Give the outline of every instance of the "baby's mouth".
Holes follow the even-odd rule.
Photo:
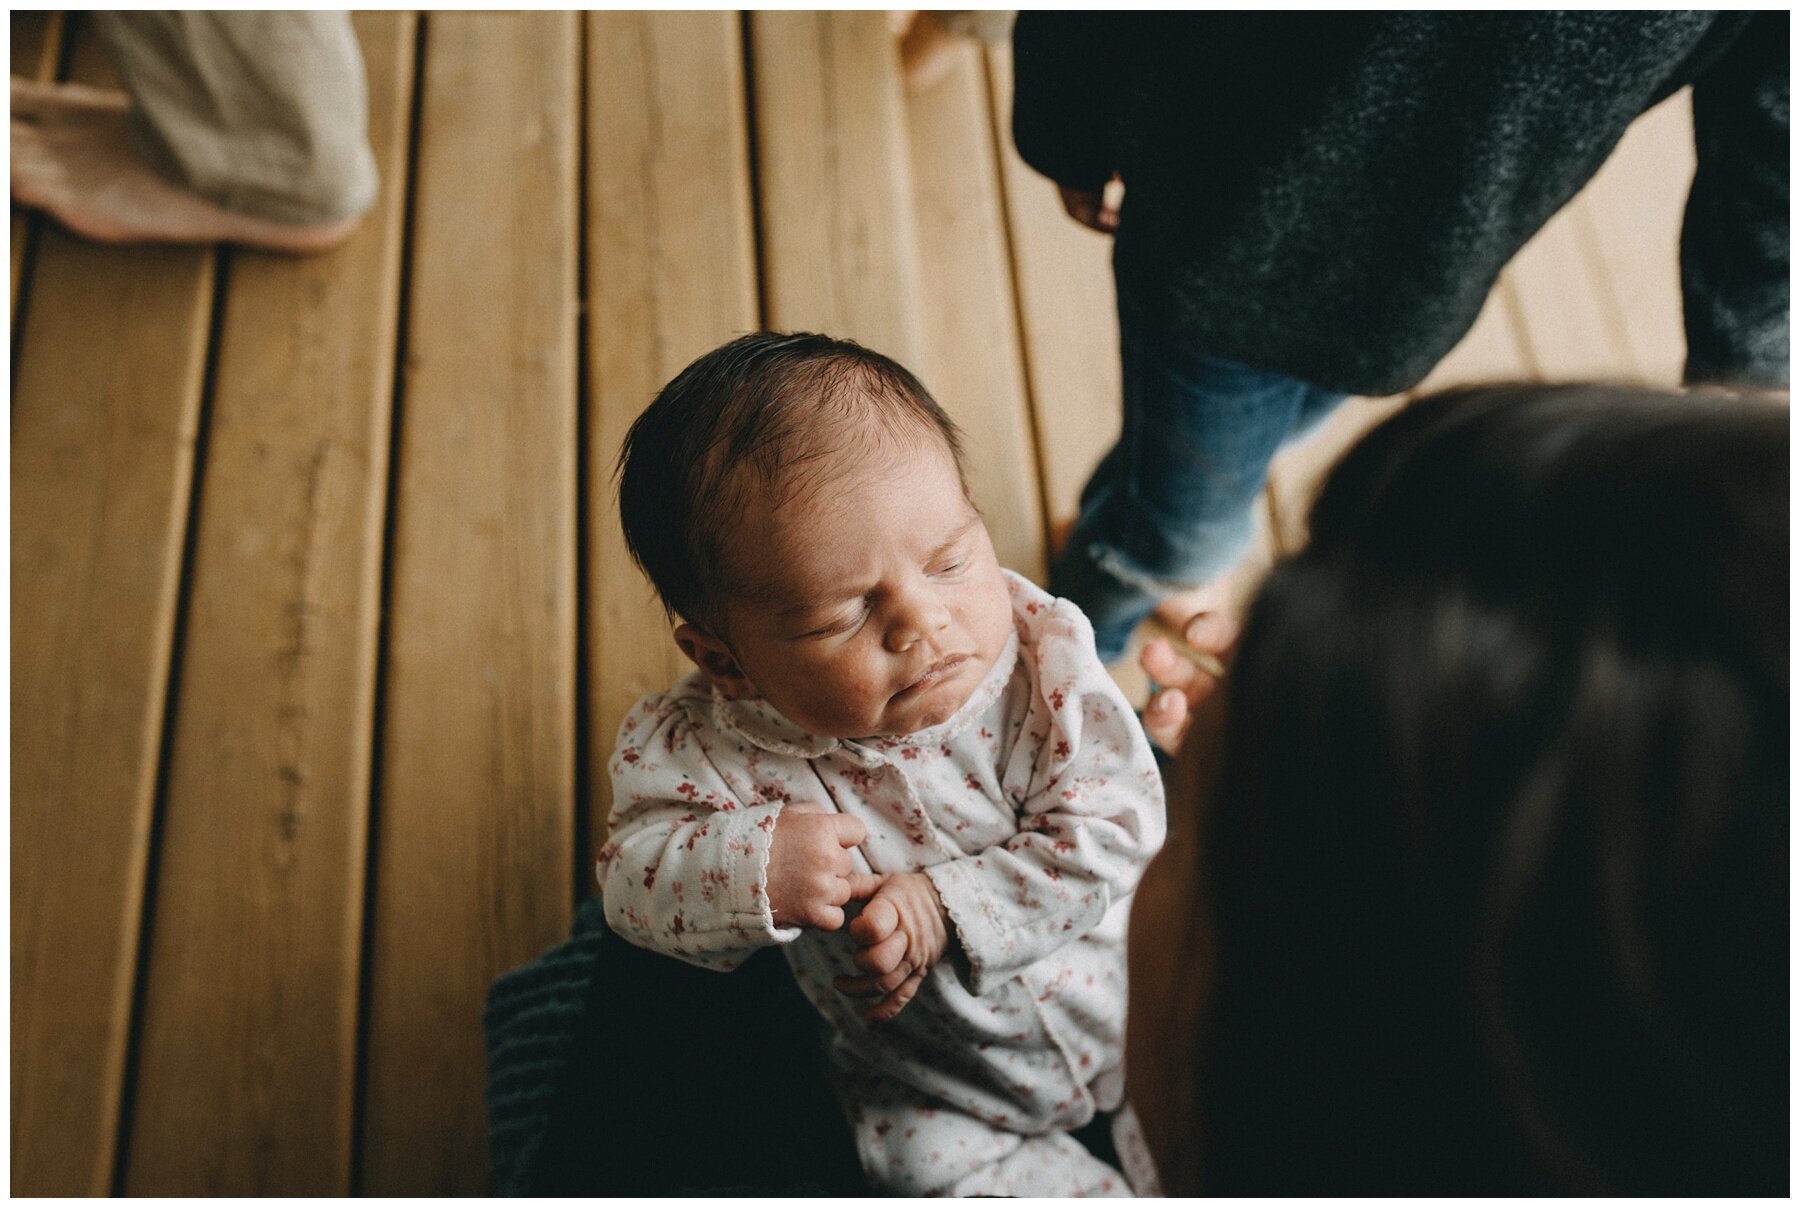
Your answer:
[[[896,695],[905,696],[923,691],[944,679],[966,662],[969,656],[965,654],[955,654],[942,659],[928,667],[918,678]]]

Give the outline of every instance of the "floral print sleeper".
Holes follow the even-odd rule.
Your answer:
[[[761,946],[782,945],[799,985],[834,1031],[833,1066],[873,1183],[902,1194],[1129,1195],[1123,1179],[1066,1134],[1122,1102],[1126,926],[1132,889],[1166,833],[1161,779],[1137,718],[1095,656],[1090,628],[1078,609],[1007,572],[1016,628],[967,704],[941,726],[903,736],[845,740],[814,736],[759,701],[726,701],[697,674],[640,701],[625,718],[611,765],[616,804],[598,868],[609,922],[625,939],[706,968],[729,971]],[[834,990],[834,977],[857,974],[847,933],[776,927],[766,900],[764,875],[776,818],[785,802],[815,801],[861,819],[869,835],[858,850],[872,872],[923,870],[932,878],[951,919],[952,947],[896,1020],[871,1026],[860,1018],[869,1003]]]

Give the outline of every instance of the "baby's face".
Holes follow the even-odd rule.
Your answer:
[[[1012,625],[1009,594],[984,523],[966,497],[950,453],[940,441],[919,439],[885,447],[862,466],[781,504],[758,491],[741,519],[740,534],[755,534],[756,549],[738,548],[731,559],[733,578],[743,588],[728,607],[730,646],[744,678],[735,695],[759,695],[797,724],[816,734],[841,738],[908,733],[940,724],[966,702],[1001,653]]]

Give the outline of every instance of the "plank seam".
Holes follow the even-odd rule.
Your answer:
[[[1503,272],[1496,286],[1501,292],[1502,302],[1523,367],[1534,381],[1545,381],[1543,364],[1530,332],[1526,309],[1510,272]]]
[[[75,37],[83,22],[89,19],[82,13],[64,13],[57,35],[61,40],[58,47],[55,77],[58,81],[66,81],[73,70]]]
[[[207,458],[232,256],[230,248],[222,245],[214,251],[208,332],[189,474],[190,482],[172,624],[158,748],[158,760],[146,848],[123,1076],[119,1095],[110,1194],[115,1197],[127,1195],[126,1186],[155,928],[155,906],[171,785],[172,758],[194,576],[194,561],[203,502]]]
[[[18,375],[22,349],[25,313],[28,309],[44,217],[36,210],[26,216],[20,256],[19,285],[11,319],[9,385],[15,395],[17,391]]]
[[[418,12],[413,33],[412,74],[399,260],[388,456],[381,546],[374,675],[362,917],[359,963],[354,1075],[352,1089],[349,1194],[361,1196],[367,1149],[366,1120],[373,979],[379,828],[387,701],[386,684],[391,638],[390,616],[393,585],[396,520],[409,344],[410,306],[427,39],[428,13]]]
[[[1628,319],[1601,247],[1590,192],[1584,188],[1571,203],[1572,221],[1577,249],[1585,269],[1584,276],[1616,348],[1624,354],[1625,370],[1634,380],[1647,381],[1650,376],[1637,362],[1636,351],[1630,339]]]
[[[999,192],[1001,224],[1015,325],[1019,343],[1020,366],[1029,412],[1026,426],[1036,470],[1035,479],[1041,529],[1044,536],[1046,570],[1053,560],[1055,536],[1050,496],[1048,467],[1040,422],[1038,388],[1030,354],[1031,337],[1022,297],[1016,229],[1005,164],[1007,131],[1001,130],[999,100],[996,93],[993,69],[989,53],[984,51],[981,56],[981,74],[989,124],[992,130],[993,168]]]
[[[598,129],[591,112],[592,14],[579,15],[577,88],[576,271],[575,346],[576,352],[575,465],[575,583],[578,596],[575,607],[573,780],[575,795],[573,814],[573,904],[578,908],[584,896],[589,860],[592,761],[590,681],[591,519],[589,512],[591,488],[590,456],[594,425],[589,421],[592,402],[589,343],[586,337],[590,292],[589,269],[589,194],[590,140]]]
[[[740,51],[743,67],[745,141],[751,210],[753,267],[756,286],[756,322],[758,330],[767,330],[769,309],[763,201],[759,144],[759,133],[754,56],[753,12],[740,12]]]

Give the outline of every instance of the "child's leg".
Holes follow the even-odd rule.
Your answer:
[[[1064,1131],[1027,1137],[939,1105],[897,1084],[886,1083],[874,1094],[877,1101],[852,1104],[852,1123],[866,1174],[873,1185],[888,1193],[911,1196],[1005,1196],[1009,1197],[1132,1196],[1132,1191],[1121,1172],[1097,1158]]]
[[[1122,653],[1133,629],[1163,597],[1202,584],[1229,569],[1247,548],[1253,532],[1252,512],[1271,459],[1297,426],[1313,424],[1341,401],[1342,396],[1278,374],[1198,354],[1173,344],[1148,327],[1130,298],[1121,294],[1119,305],[1123,398],[1123,432],[1083,491],[1079,520],[1051,570],[1050,590],[1079,604],[1093,623],[1101,659],[1111,661]]]

